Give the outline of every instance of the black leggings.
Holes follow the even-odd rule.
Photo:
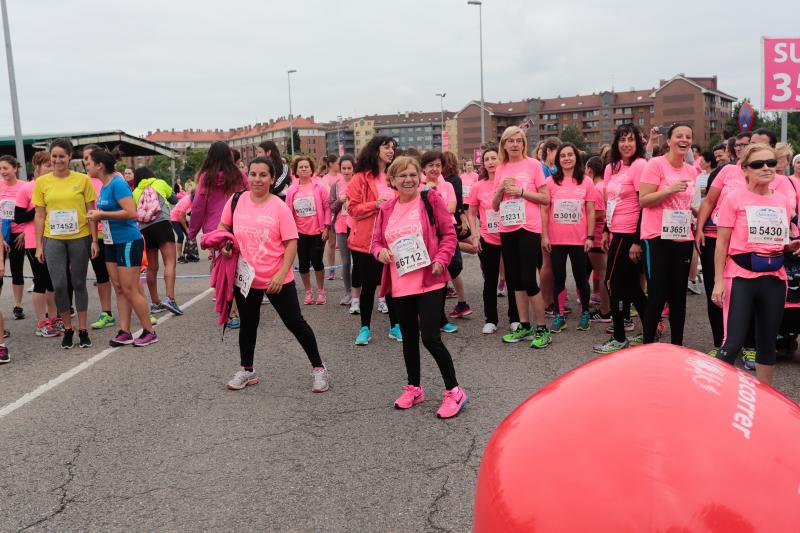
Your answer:
[[[10,249],[7,255],[10,265],[13,285],[24,285],[24,275],[23,271],[24,267],[25,249],[19,249],[15,246],[16,240],[19,234],[12,234]],[[0,282],[0,286],[2,286],[2,282]]]
[[[688,276],[694,241],[677,241],[654,238],[645,240],[645,265],[648,282],[648,295],[647,306],[643,323],[643,343],[655,342],[656,332],[665,303],[669,303],[669,315],[671,343],[675,345],[683,345],[683,338],[686,310],[686,297]]]
[[[564,290],[566,283],[566,262],[568,256],[571,264],[573,276],[580,296],[582,311],[589,312],[590,296],[590,290],[586,271],[587,255],[582,246],[578,245],[552,245],[550,254],[554,278],[554,297],[553,306],[556,314],[561,315],[562,311],[559,306],[558,295]]]
[[[105,254],[105,245],[102,239],[98,239],[99,252],[96,257],[90,259],[93,270],[95,274],[96,281],[99,285],[110,281],[110,276],[106,265]]]
[[[502,248],[498,245],[489,244],[481,238],[481,251],[479,255],[480,264],[484,278],[483,289],[483,304],[487,323],[498,324],[497,298],[497,288],[499,277],[499,271],[502,254]],[[510,323],[515,322],[519,322],[519,317],[515,299],[513,292],[507,300],[509,305],[508,310],[508,318]]]
[[[714,258],[716,246],[716,238],[706,236],[704,240],[706,244],[701,248],[700,261],[702,266],[704,287],[707,298],[707,313],[713,339],[714,347],[721,347],[724,339],[724,333],[723,314],[722,309],[712,302],[711,296],[715,282],[715,273]]]
[[[786,282],[773,275],[766,275],[755,278],[734,278],[731,283],[726,338],[722,347],[718,353],[717,357],[733,365],[744,344],[750,325],[755,323],[756,363],[764,365],[774,365],[776,358],[776,340],[782,321],[786,291]]]
[[[630,247],[636,242],[636,234],[614,233],[609,248],[605,280],[606,286],[609,292],[614,330],[614,339],[623,343],[626,339],[624,328],[624,319],[629,318],[630,312],[630,302],[634,305],[643,321],[646,311],[647,299],[640,285],[640,266],[632,261],[629,256]]]
[[[441,290],[435,290],[424,293],[393,298],[400,320],[400,327],[403,338],[403,352],[408,378],[408,383],[415,386],[420,386],[420,351],[419,347],[420,335],[423,344],[434,358],[442,375],[445,386],[448,390],[458,386],[453,363],[451,355],[442,341],[438,321],[438,315],[443,304],[444,295]]]
[[[313,266],[315,272],[322,272],[324,268],[323,261],[323,253],[324,247],[321,234],[308,235],[300,233],[298,239],[297,252],[299,271],[302,275],[310,271],[309,265]]]
[[[542,255],[541,250],[541,238],[540,234],[530,232],[524,229],[519,229],[512,232],[500,234],[502,247],[502,254],[505,268],[506,280],[509,291],[524,291],[530,296],[536,296],[540,291],[536,277],[536,269]]]
[[[297,296],[295,283],[293,281],[283,285],[280,292],[273,294],[266,294],[264,289],[257,289],[251,288],[246,299],[236,287],[234,292],[240,319],[239,343],[241,366],[246,367],[252,367],[253,363],[262,303],[265,294],[285,325],[298,341],[304,350],[312,366],[316,368],[323,366],[313,330],[303,317],[300,308]]]
[[[376,289],[380,284],[384,265],[381,263],[370,254],[358,251],[351,250],[355,266],[358,270],[361,283],[361,292],[359,302],[359,306],[361,326],[371,327],[371,317],[374,304],[374,298]],[[394,300],[390,294],[386,294],[386,301],[389,312],[390,325],[398,324],[397,315],[394,303]]]
[[[39,294],[43,294],[47,291],[53,292],[53,286],[46,263],[41,263],[35,258],[36,248],[25,249],[25,253],[29,261],[33,276],[33,283],[34,285],[33,292]]]

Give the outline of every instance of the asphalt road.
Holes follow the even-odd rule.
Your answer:
[[[239,392],[229,392],[223,385],[238,368],[238,346],[235,332],[222,338],[213,318],[213,306],[206,279],[179,280],[177,299],[182,304],[203,293],[182,317],[171,317],[157,327],[160,343],[147,348],[105,351],[112,331],[92,332],[93,348],[62,351],[59,340],[34,337],[34,318],[12,321],[9,279],[0,301],[6,319],[12,363],[0,368],[0,531],[148,531],[245,530],[278,531],[469,531],[475,482],[483,450],[496,425],[518,404],[558,375],[594,358],[590,345],[607,337],[598,324],[589,332],[574,331],[575,318],[548,350],[535,351],[522,344],[503,346],[498,335],[484,336],[477,258],[465,259],[469,301],[476,313],[460,323],[462,330],[444,339],[455,359],[457,375],[472,402],[455,420],[437,420],[442,384],[432,358],[423,353],[423,378],[428,400],[410,411],[397,411],[391,406],[405,380],[400,344],[386,337],[387,317],[381,314],[373,320],[374,340],[367,348],[352,345],[359,321],[337,305],[342,292],[340,279],[331,283],[328,306],[303,306],[335,381],[330,393],[311,394],[310,367],[298,344],[287,333],[269,305],[263,307],[255,364],[262,383]],[[690,295],[686,337],[689,347],[710,349],[704,297]],[[800,365],[798,359],[780,361],[775,386],[796,401],[800,400]],[[9,413],[7,407],[71,369],[70,377]],[[209,266],[205,262],[178,266],[180,275],[204,274]],[[98,313],[96,294],[91,287],[91,317]]]

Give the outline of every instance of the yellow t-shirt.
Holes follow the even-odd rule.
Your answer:
[[[32,202],[35,206],[46,207],[46,216],[44,226],[44,237],[65,240],[87,237],[91,234],[86,215],[86,203],[98,200],[88,175],[72,171],[67,177],[59,178],[50,173],[41,176],[36,179],[32,196]]]

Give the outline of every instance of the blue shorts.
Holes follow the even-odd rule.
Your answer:
[[[105,261],[108,263],[115,263],[120,267],[141,267],[144,250],[144,240],[140,238],[132,241],[120,243],[105,244]]]

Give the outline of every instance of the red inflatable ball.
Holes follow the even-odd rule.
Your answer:
[[[700,353],[673,345],[655,344],[624,350],[588,363],[550,383],[520,405],[496,429],[484,453],[478,477],[474,511],[475,532],[665,532],[800,532],[800,405],[756,380],[754,376]]]

